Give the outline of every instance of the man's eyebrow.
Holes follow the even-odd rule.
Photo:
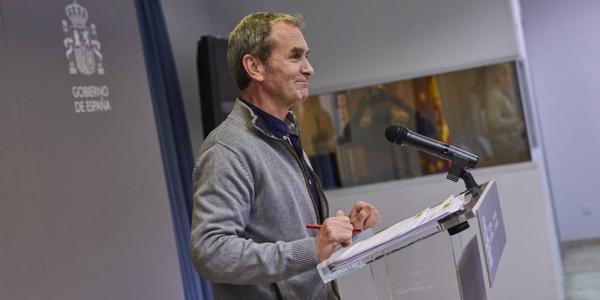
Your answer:
[[[290,54],[293,56],[306,54],[307,56],[310,52],[310,49],[308,49],[300,47],[295,47],[290,50]]]

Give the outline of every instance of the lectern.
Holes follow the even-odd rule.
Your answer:
[[[366,269],[370,274],[356,283],[356,290],[372,289],[368,294],[370,299],[447,299],[480,300],[487,299],[487,290],[493,287],[494,280],[501,261],[502,252],[506,243],[506,236],[497,188],[494,180],[477,186],[478,192],[467,191],[456,196],[462,203],[462,207],[455,212],[418,228],[382,247],[378,247],[354,260],[343,262],[326,260],[317,266],[324,282],[341,279],[359,269],[363,274]],[[423,257],[421,248],[432,240],[436,240],[437,253],[446,253],[435,257]],[[418,278],[424,274],[439,276],[438,281],[445,283],[443,288],[428,283],[427,278]],[[434,268],[438,265],[442,268],[446,268],[445,272],[433,270],[424,270],[425,267]],[[428,260],[432,263],[420,265],[410,263],[419,260]],[[341,293],[345,300],[354,296]],[[358,300],[367,296],[355,296]]]

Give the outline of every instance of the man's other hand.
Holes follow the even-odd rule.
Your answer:
[[[380,224],[380,215],[377,209],[372,205],[366,202],[362,201],[357,201],[354,205],[349,216],[350,222],[354,227],[362,229],[366,229],[374,226]]]

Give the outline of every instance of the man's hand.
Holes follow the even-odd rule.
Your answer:
[[[380,223],[380,216],[378,211],[375,207],[370,204],[363,201],[357,201],[354,205],[349,216],[350,222],[353,226],[364,230],[365,229],[372,227]]]
[[[327,218],[323,223],[317,234],[316,239],[317,256],[319,261],[320,262],[330,257],[338,246],[339,245],[346,247],[352,242],[352,233],[353,227],[350,222],[350,218],[344,215],[343,211],[338,211],[335,217]]]

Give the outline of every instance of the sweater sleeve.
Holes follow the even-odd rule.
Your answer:
[[[287,242],[279,241],[272,243],[257,243],[242,236],[248,221],[254,196],[254,183],[246,165],[236,154],[224,146],[217,143],[200,154],[196,162],[193,178],[194,182],[193,189],[194,204],[191,229],[191,256],[197,270],[206,278],[216,283],[248,284],[267,283],[283,280],[314,268],[318,262],[314,237]]]

